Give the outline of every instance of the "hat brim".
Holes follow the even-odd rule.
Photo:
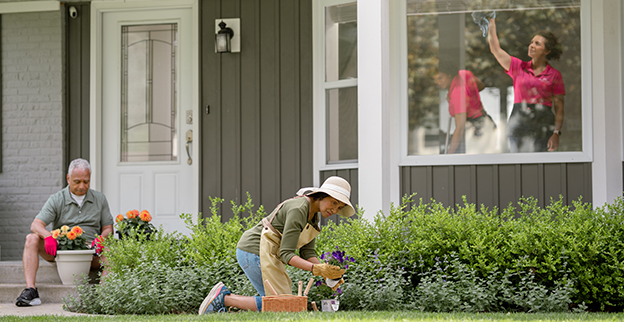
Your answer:
[[[355,210],[350,201],[348,197],[342,194],[332,190],[320,188],[315,188],[310,192],[306,193],[305,195],[309,196],[319,192],[322,192],[328,195],[345,204],[346,205],[335,214],[345,217],[350,217],[355,214]]]

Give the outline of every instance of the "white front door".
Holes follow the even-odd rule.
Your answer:
[[[184,222],[178,216],[182,213],[191,213],[196,217],[198,189],[196,179],[197,175],[198,136],[193,133],[193,109],[196,93],[192,70],[197,68],[193,55],[192,8],[131,8],[127,10],[107,10],[98,15],[101,21],[101,70],[101,90],[100,94],[101,126],[100,151],[101,169],[99,186],[107,198],[113,215],[124,214],[130,209],[147,210],[152,214],[155,227],[161,226],[167,232],[177,231],[187,233]]]

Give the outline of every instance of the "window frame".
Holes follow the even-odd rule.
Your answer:
[[[357,160],[340,161],[329,163],[327,161],[327,116],[326,91],[332,89],[337,89],[350,87],[354,87],[358,88],[358,78],[345,79],[334,81],[326,81],[325,78],[326,67],[325,62],[325,8],[329,6],[357,2],[357,0],[317,0],[313,2],[313,119],[313,139],[314,153],[313,168],[315,173],[322,171],[333,170],[354,169],[358,168],[358,164]],[[317,180],[318,175],[315,178],[315,185]]]
[[[432,165],[462,165],[485,164],[508,164],[593,162],[592,131],[592,112],[593,108],[592,88],[591,17],[591,5],[590,0],[581,0],[581,56],[582,90],[582,151],[564,152],[508,153],[486,154],[423,155],[408,155],[408,87],[407,52],[407,13],[406,0],[399,0],[400,4],[396,7],[397,17],[397,29],[394,33],[398,38],[396,49],[398,53],[397,67],[399,75],[399,90],[400,155],[399,166]],[[565,126],[562,131],[565,136]]]

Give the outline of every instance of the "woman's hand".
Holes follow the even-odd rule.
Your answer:
[[[548,150],[549,152],[557,150],[557,149],[559,145],[559,135],[557,134],[553,134],[550,138],[548,142]]]
[[[322,264],[317,264],[313,265],[312,270],[313,275],[317,276],[321,276],[325,278],[334,279],[340,279],[344,275],[345,269],[341,269],[337,266],[324,263],[320,263]]]
[[[457,113],[454,117],[456,127],[452,135],[451,141],[449,145],[448,152],[447,154],[454,154],[460,144],[465,131],[465,126],[467,113]]]

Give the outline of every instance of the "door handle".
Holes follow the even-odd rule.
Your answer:
[[[192,144],[193,138],[193,134],[192,130],[188,130],[186,133],[186,150],[188,158],[187,162],[189,166],[190,165],[192,164],[192,159],[190,155],[189,146],[191,142]]]

